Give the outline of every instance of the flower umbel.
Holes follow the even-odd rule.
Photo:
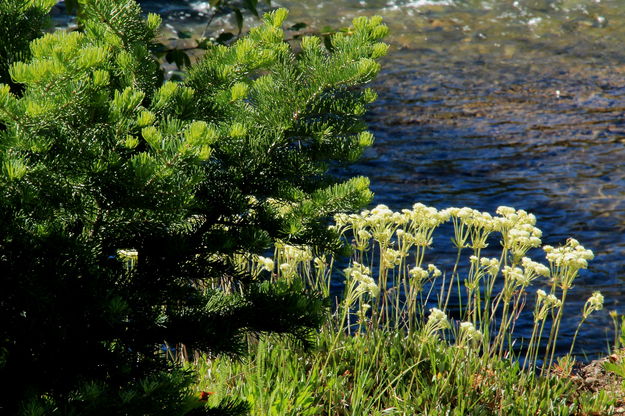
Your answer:
[[[437,308],[431,308],[429,317],[423,329],[423,336],[427,338],[431,338],[439,331],[450,328],[450,324],[447,317],[447,315],[443,311]]]

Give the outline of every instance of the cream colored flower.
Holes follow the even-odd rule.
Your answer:
[[[583,319],[587,319],[591,313],[595,311],[602,310],[604,305],[604,297],[599,291],[595,291],[592,295],[586,302],[584,306],[583,315]]]
[[[265,257],[261,256],[257,256],[256,261],[256,262],[260,267],[262,270],[266,270],[267,271],[272,272],[274,268],[274,261],[270,258]]]

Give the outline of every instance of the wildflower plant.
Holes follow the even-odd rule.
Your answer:
[[[569,238],[564,246],[555,248],[548,245],[543,247],[550,266],[551,286],[551,293],[554,294],[559,290],[561,293],[560,298],[563,305],[575,279],[578,275],[581,269],[586,269],[588,265],[588,261],[593,259],[594,255],[592,251],[584,248],[575,238]],[[542,371],[544,371],[547,365],[553,362],[556,346],[555,340],[557,339],[563,314],[563,309],[561,306],[557,311],[551,329],[543,366]]]
[[[467,346],[475,351],[475,345],[479,343],[482,339],[482,335],[480,331],[476,329],[472,322],[462,322],[459,326],[459,333],[457,339],[457,345],[461,347]]]
[[[593,256],[592,252],[571,238],[561,247],[544,246],[548,266],[529,258],[528,252],[541,246],[542,231],[536,227],[536,217],[531,213],[504,206],[498,208],[495,215],[465,207],[440,210],[417,203],[411,208],[396,213],[383,204],[355,215],[339,214],[336,218],[336,229],[348,242],[351,235],[354,263],[359,265],[368,260],[368,270],[377,271],[376,280],[381,294],[371,299],[371,312],[377,326],[400,328],[417,331],[419,326],[427,335],[433,326],[429,317],[425,324],[419,324],[433,289],[438,287],[438,301],[442,311],[447,310],[450,299],[460,281],[460,273],[467,273],[463,281],[464,293],[457,293],[459,316],[465,320],[456,336],[465,338],[470,323],[483,342],[479,344],[486,354],[500,358],[506,355],[514,342],[513,333],[531,287],[537,282],[550,284],[537,292],[534,313],[534,328],[527,350],[526,364],[537,362],[538,351],[544,343],[543,332],[549,319],[549,338],[544,349],[544,365],[549,366],[553,359],[564,303],[574,280]],[[452,222],[454,234],[451,240],[457,251],[456,261],[448,272],[446,281],[435,283],[438,278],[447,274],[433,264],[424,265],[427,252],[432,246],[435,231],[442,223]],[[597,294],[585,307],[580,326],[599,305]],[[497,242],[497,234],[501,251],[498,257],[482,257],[483,250]],[[468,267],[460,268],[463,250],[469,250]]]
[[[308,407],[292,410],[293,414],[445,414],[569,414],[574,408],[577,414],[609,408],[610,395],[588,399],[566,380],[540,376],[536,370],[550,371],[554,362],[551,356],[558,338],[557,326],[561,319],[565,301],[564,290],[570,290],[574,279],[592,253],[570,239],[558,249],[546,247],[546,263],[532,259],[530,249],[535,249],[541,236],[534,216],[524,211],[502,206],[495,216],[466,208],[437,209],[416,203],[412,208],[396,212],[384,205],[356,214],[337,214],[332,228],[352,249],[352,257],[341,273],[343,286],[339,291],[338,273],[332,273],[333,257],[327,254],[324,260],[306,253],[306,248],[288,249],[278,246],[275,255],[297,266],[296,276],[274,274],[275,279],[297,279],[308,286],[328,288],[327,294],[334,302],[326,323],[318,334],[317,351],[313,356],[282,355],[274,364],[268,363],[261,341],[248,385],[255,392],[266,378],[267,366],[277,373],[282,373],[286,362],[292,384],[279,386],[279,391],[294,391],[307,398]],[[456,262],[430,261],[430,250],[438,239],[436,231],[446,221],[454,226],[453,243],[458,253]],[[529,339],[519,340],[515,334],[516,322],[524,313],[532,314],[532,332]],[[579,327],[603,306],[603,297],[597,292],[585,303]],[[276,398],[259,407],[255,414],[265,414],[285,403]],[[527,298],[534,299],[533,311],[525,310]],[[558,365],[573,361],[570,355],[567,359],[558,358]],[[237,364],[232,374],[245,374]],[[561,284],[566,276],[568,284]]]
[[[603,309],[604,303],[604,296],[600,292],[596,291],[589,297],[584,306],[582,313],[582,318],[579,323],[576,329],[570,348],[569,355],[573,353],[574,346],[580,329],[582,325],[590,316],[593,312],[598,311]]]
[[[422,330],[422,336],[426,338],[430,338],[436,336],[438,332],[450,328],[450,324],[447,316],[445,312],[437,308],[431,308],[428,318]]]
[[[454,313],[463,322],[448,335],[460,345],[482,350],[484,355],[501,359],[509,354],[515,341],[514,332],[518,320],[524,311],[527,297],[535,290],[532,334],[525,347],[524,368],[534,370],[540,350],[544,353],[543,369],[552,363],[565,301],[574,280],[594,255],[572,238],[561,247],[544,246],[548,266],[530,258],[527,252],[540,246],[542,233],[536,226],[536,217],[526,211],[500,206],[495,216],[468,208],[449,208],[442,210],[415,203],[412,208],[396,212],[383,205],[355,214],[337,214],[332,228],[353,248],[350,266],[344,270],[345,286],[342,300],[335,304],[335,314],[338,319],[335,331],[352,334],[352,315],[357,321],[359,330],[373,331],[377,328],[400,330],[429,339],[436,333],[453,327],[446,317],[449,301],[455,293],[457,309]],[[314,286],[327,288],[326,294],[330,292],[332,273],[325,269],[325,274],[315,274],[317,260],[304,248],[285,248],[278,245],[276,251],[278,258],[291,260],[289,269],[277,275],[290,279],[296,274]],[[451,221],[454,233],[451,240],[457,251],[456,260],[447,272],[426,261],[428,250],[433,246],[435,230],[442,224]],[[584,308],[580,327],[603,304],[599,293],[589,299]],[[484,250],[497,244],[497,234],[501,251],[498,257],[481,257]],[[462,253],[468,251],[468,267],[461,267]],[[531,288],[538,282],[545,286],[536,290]],[[440,309],[427,306],[436,300]],[[318,278],[326,279],[323,284],[313,283]],[[549,336],[545,342],[545,328],[549,328]],[[438,293],[435,300],[431,296],[435,289]]]

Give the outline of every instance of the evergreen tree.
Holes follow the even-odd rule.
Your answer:
[[[41,31],[48,23],[48,13],[50,9],[56,2],[55,0],[0,0],[0,28],[3,28],[2,38],[0,40],[0,83],[12,84],[8,71],[11,64],[20,60],[28,59],[29,54],[28,46],[30,42],[41,35]],[[12,88],[17,88],[14,84]]]
[[[230,47],[214,46],[191,68],[185,82],[163,82],[162,71],[149,50],[161,22],[155,14],[143,19],[139,6],[131,0],[86,0],[81,4],[81,31],[58,31],[40,36],[30,43],[29,50],[15,51],[17,31],[40,33],[45,1],[0,2],[0,18],[38,12],[31,26],[9,26],[0,36],[0,52],[12,80],[0,85],[0,305],[4,317],[0,329],[0,379],[7,381],[0,395],[0,412],[10,414],[238,414],[245,410],[244,404],[227,400],[217,409],[204,408],[188,389],[193,376],[165,362],[160,346],[181,344],[213,353],[241,353],[244,333],[279,332],[303,340],[320,324],[324,299],[296,284],[249,278],[227,260],[240,253],[261,253],[278,240],[328,249],[340,248],[326,221],[332,213],[360,208],[372,198],[365,177],[342,181],[326,173],[333,164],[354,161],[373,139],[360,118],[376,94],[360,87],[375,77],[387,45],[378,42],[387,33],[379,18],[356,18],[350,31],[334,36],[330,53],[317,37],[305,37],[297,54],[283,39],[282,25],[287,11],[277,10],[264,16],[263,23]]]

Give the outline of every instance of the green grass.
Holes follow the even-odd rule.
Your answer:
[[[434,340],[423,342],[404,334],[380,332],[356,336],[342,336],[332,352],[330,362],[325,363],[333,334],[323,333],[318,337],[318,343],[312,351],[299,350],[283,339],[268,337],[250,343],[250,355],[241,361],[223,357],[211,360],[204,358],[194,364],[201,375],[197,390],[214,392],[210,400],[217,402],[222,398],[232,396],[244,398],[252,405],[252,415],[417,415],[609,415],[616,399],[608,394],[597,394],[581,391],[569,379],[554,375],[534,378],[509,361],[480,356],[470,350]]]
[[[562,248],[545,247],[548,268],[525,257],[529,249],[540,245],[540,233],[531,214],[503,207],[497,217],[467,209],[438,211],[416,204],[411,211],[396,214],[382,206],[358,215],[337,217],[337,231],[352,243],[354,250],[350,267],[345,270],[345,292],[321,330],[312,337],[312,347],[305,351],[291,340],[273,336],[248,339],[249,355],[243,358],[201,357],[191,364],[199,372],[197,390],[210,392],[209,401],[218,402],[225,397],[238,397],[250,402],[253,415],[606,415],[612,414],[618,399],[613,393],[585,391],[569,377],[573,356],[555,357],[555,349],[564,303],[574,280],[593,255],[572,238]],[[278,245],[273,264],[269,259],[252,256],[237,258],[240,268],[247,268],[259,278],[266,272],[273,279],[300,280],[314,291],[328,295],[333,262],[329,257],[314,258],[309,248]],[[435,229],[445,221],[453,221],[457,259],[450,271],[442,272],[424,262]],[[516,340],[513,330],[517,319],[523,313],[532,313],[534,329],[530,340]],[[595,293],[581,312],[582,323],[603,306],[603,297]],[[523,310],[529,286],[541,281],[544,287],[539,291],[532,312]],[[500,257],[483,259],[480,252],[498,236],[502,247]],[[454,295],[464,304],[456,312],[461,320],[447,319],[447,306]],[[515,340],[527,345],[524,365],[508,347]],[[433,300],[432,287],[437,287],[437,309],[424,306]],[[458,267],[464,259],[470,261],[467,268]]]

